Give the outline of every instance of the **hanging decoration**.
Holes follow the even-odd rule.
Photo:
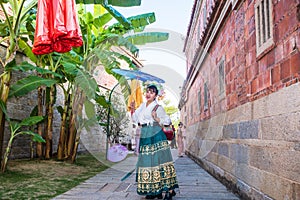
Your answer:
[[[82,46],[83,42],[80,28],[77,15],[75,0],[38,0],[38,8],[36,22],[36,29],[34,39],[33,49],[32,50],[34,54],[38,55],[47,54],[52,52],[56,52],[63,53],[70,51],[73,47],[77,47]]]

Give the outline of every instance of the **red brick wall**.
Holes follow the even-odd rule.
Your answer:
[[[299,22],[297,18],[298,0],[273,1],[273,29],[274,45],[257,57],[256,52],[255,18],[254,11],[254,7],[255,1],[248,0],[241,4],[239,8],[229,13],[217,35],[214,42],[209,51],[208,57],[199,71],[197,77],[188,92],[189,101],[187,105],[187,115],[191,123],[204,119],[223,110],[229,110],[248,102],[253,101],[294,83],[299,82],[300,66],[300,37]],[[216,87],[218,86],[218,73],[217,64],[225,55],[225,81],[226,95],[225,100],[219,99],[213,99],[218,96]],[[197,116],[197,94],[200,88],[203,95],[203,83],[208,80],[209,88],[209,110],[202,112]],[[197,49],[192,44],[190,48],[185,49],[188,55],[194,54]],[[197,41],[197,33],[196,31],[188,37],[193,37],[192,41]],[[199,16],[194,19],[201,20]],[[192,64],[192,59],[187,62]],[[225,102],[226,106],[222,106]],[[193,115],[189,114],[193,111]],[[191,104],[193,109],[191,111]],[[202,24],[197,22],[196,24]]]

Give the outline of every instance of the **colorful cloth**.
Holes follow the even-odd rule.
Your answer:
[[[140,146],[139,151],[140,151],[137,164],[137,173],[136,177],[137,185],[137,193],[141,195],[156,195],[162,193],[162,191],[168,191],[173,189],[178,188],[178,184],[174,165],[173,160],[168,142],[165,135],[162,130],[160,126],[145,126],[141,128]]]

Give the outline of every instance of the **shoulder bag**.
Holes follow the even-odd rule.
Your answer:
[[[175,135],[173,128],[169,125],[163,125],[162,130],[165,134],[168,141],[169,139],[169,141],[174,140],[172,139],[176,136]],[[159,106],[157,103],[153,109],[153,111],[156,111]]]

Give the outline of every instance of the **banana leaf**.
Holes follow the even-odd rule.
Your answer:
[[[37,123],[42,121],[44,118],[45,117],[39,116],[31,116],[33,117],[29,117],[22,120],[19,125],[22,126],[31,126],[37,124]]]
[[[0,98],[0,108],[1,110],[4,114],[7,121],[11,121],[10,120],[7,113],[6,105]]]
[[[46,79],[41,77],[35,76],[29,76],[27,77],[16,82],[16,83],[12,85],[10,90],[9,93],[9,97],[15,96],[16,97],[24,95],[36,89],[41,86],[45,85],[48,87],[49,87],[54,84],[58,82],[57,81],[52,79]]]
[[[75,85],[81,88],[84,92],[88,99],[94,99],[95,94],[96,90],[98,87],[97,83],[93,77],[89,74],[86,72],[82,70],[78,70],[77,72],[78,72],[75,79]]]
[[[109,104],[107,101],[105,96],[104,95],[100,95],[96,94],[96,98],[95,99],[96,103],[106,108],[110,105]]]
[[[32,136],[32,140],[35,142],[41,142],[45,143],[46,141],[42,138],[43,137],[38,134],[31,131],[23,131],[19,133],[22,134],[31,135]]]
[[[156,21],[155,14],[155,13],[151,12],[153,13],[147,13],[130,17],[127,18],[127,19],[131,24],[132,27],[135,32],[139,32],[144,30],[145,26],[146,26],[155,22]],[[122,28],[122,24],[118,22],[114,24],[109,27],[110,30],[116,29],[120,29]]]
[[[95,117],[96,115],[95,110],[95,106],[91,101],[87,100],[86,99],[84,103],[85,111],[86,115],[88,119],[91,119]]]
[[[107,24],[113,17],[112,16],[110,13],[106,13],[102,15],[101,15],[98,17],[94,19],[94,21],[93,25],[97,28],[99,29],[100,28]]]
[[[24,52],[27,57],[33,62],[36,63],[37,61],[37,57],[32,51],[32,47],[29,46],[28,43],[27,44],[24,40],[20,39],[19,38],[18,43],[19,47],[21,52]]]
[[[151,43],[164,41],[168,40],[169,36],[169,34],[168,33],[158,32],[145,32],[147,33],[142,33],[126,36],[128,37],[125,37],[128,41],[135,45],[143,45],[147,43]]]
[[[7,67],[6,66],[6,71],[23,71],[21,72],[30,71],[35,71],[39,73],[40,74],[45,75],[49,74],[54,75],[54,77],[62,78],[64,77],[60,74],[50,71],[51,70],[41,68],[31,64],[25,61],[26,62],[23,62],[19,65],[11,65]]]
[[[107,4],[115,6],[125,7],[140,6],[141,4],[141,0],[108,0],[107,3]],[[104,4],[106,0],[76,0],[76,3],[79,4],[79,3],[86,4]]]
[[[112,6],[103,4],[102,6],[118,21],[123,25],[125,29],[129,30],[133,28],[132,27],[130,21],[129,21],[120,13],[115,9]]]

